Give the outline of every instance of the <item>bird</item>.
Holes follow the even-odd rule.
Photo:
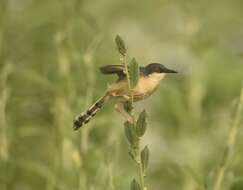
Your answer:
[[[112,99],[116,101],[115,108],[116,110],[129,120],[129,115],[124,109],[124,103],[128,102],[131,98],[131,95],[126,75],[126,70],[124,65],[106,65],[100,68],[100,72],[105,75],[112,75],[117,74],[118,78],[115,82],[109,85],[107,89],[105,94],[100,98],[86,111],[79,114],[74,120],[73,125],[73,129],[76,130],[88,123],[96,114],[108,101]],[[159,85],[161,80],[168,74],[178,73],[176,70],[169,69],[162,64],[158,63],[151,63],[147,65],[139,67],[139,78],[137,84],[131,89],[134,103],[135,102],[142,100],[150,96],[155,92]]]

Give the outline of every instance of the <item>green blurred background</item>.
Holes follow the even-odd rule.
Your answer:
[[[149,125],[143,141],[143,145],[148,145],[151,151],[151,157],[146,180],[148,190],[196,190],[213,183],[215,172],[220,163],[223,154],[229,128],[232,123],[243,79],[243,0],[200,0],[196,1],[166,0],[156,1],[114,0],[0,0],[0,190],[7,190],[68,190],[102,190],[129,189],[129,184],[136,172],[133,162],[128,155],[129,147],[124,134],[122,117],[115,112],[112,104],[108,104],[88,125],[78,131],[72,131],[72,121],[77,114],[83,111],[98,98],[104,94],[107,85],[116,78],[100,75],[98,68],[103,65],[120,63],[114,40],[115,34],[120,34],[128,45],[129,59],[135,57],[139,64],[144,65],[151,62],[159,62],[173,69],[178,70],[180,74],[167,77],[153,96],[146,100],[136,104],[137,113],[146,107]],[[223,181],[223,190],[230,189],[231,184],[243,176],[243,128],[242,123],[237,133],[235,153],[229,163],[229,168]],[[243,186],[238,185],[234,190],[242,190]]]

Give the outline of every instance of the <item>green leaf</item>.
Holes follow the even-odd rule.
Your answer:
[[[139,137],[143,136],[146,130],[147,123],[146,122],[146,115],[147,115],[145,110],[143,110],[140,114],[138,119],[137,121],[136,132],[138,137]]]
[[[141,155],[141,159],[143,170],[145,171],[147,168],[149,160],[149,149],[146,145],[145,148],[142,150]]]
[[[133,179],[130,186],[130,190],[141,190],[139,183],[134,179]]]
[[[137,140],[137,136],[136,134],[135,127],[132,125],[134,124],[132,124],[127,121],[124,123],[124,125],[125,133],[128,140],[131,145],[134,145]]]
[[[116,35],[115,40],[117,47],[118,50],[121,55],[125,55],[127,50],[125,44],[124,40],[118,35]]]
[[[138,64],[135,59],[136,58],[133,58],[130,63],[129,69],[129,73],[131,81],[131,88],[133,88],[137,85],[139,78],[139,68]]]

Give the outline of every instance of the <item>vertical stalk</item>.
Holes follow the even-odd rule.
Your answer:
[[[66,99],[66,94],[62,93],[62,89],[66,87],[61,83],[59,84],[58,85],[58,89],[61,93],[56,94],[54,100],[54,109],[53,111],[54,115],[55,131],[56,137],[55,135],[58,155],[55,160],[55,164],[54,168],[55,172],[55,179],[49,184],[48,185],[48,189],[55,189],[56,186],[58,186],[58,179],[62,179],[63,174],[64,158],[64,142],[66,137],[65,135],[64,120],[65,116],[66,104],[67,106]],[[64,47],[63,42],[66,36],[65,37],[65,32],[62,28],[55,33],[54,38],[54,44],[56,48],[57,56],[57,75],[59,79],[59,81],[65,81],[65,80],[69,74],[70,68],[70,60],[67,51]]]
[[[0,161],[6,161],[8,157],[8,148],[6,124],[6,116],[5,112],[6,104],[8,98],[9,90],[7,87],[7,80],[11,71],[12,68],[10,64],[6,64],[2,69],[0,75]],[[7,62],[4,58],[3,50],[4,48],[3,40],[4,38],[4,26],[5,22],[6,10],[7,2],[5,1],[1,1],[0,4],[0,60],[3,64]]]
[[[144,171],[142,166],[141,157],[140,139],[140,137],[137,137],[134,143],[135,145],[136,146],[131,146],[132,151],[134,154],[135,159],[137,166],[138,172],[139,184],[142,190],[146,190],[147,189],[144,184],[144,175],[145,177]],[[132,91],[130,74],[129,73],[128,65],[127,61],[126,54],[125,52],[122,56],[122,60],[125,68],[125,72],[126,74],[129,91],[131,99],[130,101],[131,103],[131,109],[129,112],[130,116],[131,115],[133,123],[132,124],[130,127],[133,127],[136,131],[136,121],[134,113],[134,105],[133,107],[134,100],[133,91]]]
[[[131,86],[131,82],[128,68],[127,59],[126,53],[125,52],[122,58],[125,69],[125,73],[126,73],[127,80],[129,91],[131,98],[131,103],[133,106],[133,94]]]
[[[213,188],[213,190],[220,190],[224,176],[228,166],[228,161],[233,153],[236,140],[236,137],[240,123],[241,116],[243,105],[243,84],[242,86],[241,93],[238,104],[236,114],[232,124],[229,130],[228,138],[227,139],[226,146],[224,150],[224,154],[221,162],[217,174],[216,172],[216,177],[215,182]]]
[[[136,157],[137,155],[137,160],[138,172],[140,185],[142,189],[143,190],[147,189],[146,188],[144,184],[144,178],[145,174],[144,174],[142,166],[141,158],[140,154],[141,155],[140,143],[140,139],[138,137],[136,152],[137,152]]]
[[[87,83],[88,83],[86,91],[85,106],[87,107],[91,105],[93,100],[94,93],[94,89],[95,81],[96,78],[93,71],[94,70],[93,66],[94,67],[93,61],[94,49],[96,47],[90,47],[92,46],[88,47],[83,56],[84,66],[85,64],[87,75]],[[88,143],[89,133],[92,128],[91,126],[86,128],[83,128],[82,131],[80,140],[81,144],[82,154],[86,154],[88,147]]]
[[[87,165],[86,161],[88,148],[88,142],[90,130],[92,129],[92,126],[90,126],[82,129],[81,135],[80,138],[80,145],[79,152],[83,163],[80,169],[79,180],[79,187],[77,187],[81,190],[84,189],[88,189],[88,176],[85,174],[88,172],[87,169]],[[90,47],[89,46],[84,54],[83,59],[85,65],[87,70],[87,80],[88,86],[86,92],[87,92],[86,95],[85,104],[87,108],[93,101],[94,90],[95,76],[93,70],[93,49]]]
[[[9,137],[7,128],[6,111],[6,107],[9,97],[10,90],[9,90],[7,82],[8,78],[12,71],[12,67],[10,64],[6,64],[2,70],[1,72],[0,79],[0,165],[1,163],[5,171],[8,171],[9,148]],[[8,181],[7,183],[0,185],[0,188],[2,188],[5,190],[9,189],[8,188]]]

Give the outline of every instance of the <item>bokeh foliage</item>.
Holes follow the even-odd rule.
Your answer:
[[[105,189],[128,189],[134,170],[132,162],[127,155],[128,151],[122,125],[123,120],[114,110],[111,102],[88,125],[77,132],[72,131],[72,122],[75,115],[84,110],[104,93],[107,84],[116,78],[106,78],[99,73],[98,66],[121,63],[113,40],[117,33],[122,35],[129,47],[129,57],[136,57],[137,62],[142,65],[152,62],[159,62],[180,72],[178,76],[167,77],[153,96],[145,101],[138,103],[138,107],[145,107],[148,113],[148,126],[144,144],[150,146],[151,154],[146,183],[150,189],[194,190],[211,183],[222,156],[227,135],[235,110],[243,78],[243,4],[241,0],[214,0],[185,1],[177,0],[170,1],[100,0],[41,0],[0,0],[0,190],[27,189],[77,189],[82,190]],[[243,127],[241,123],[233,158],[232,158],[224,181],[223,190],[233,187],[232,183],[243,176],[242,152],[243,144]]]

